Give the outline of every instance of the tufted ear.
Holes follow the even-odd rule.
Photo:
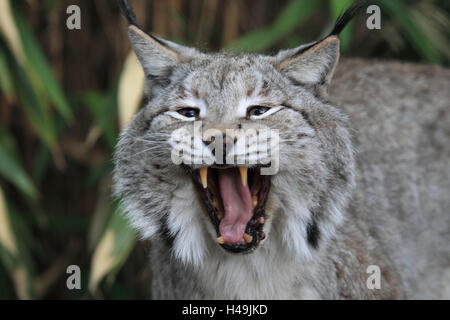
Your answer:
[[[276,67],[295,83],[312,89],[317,96],[322,99],[327,100],[329,86],[339,59],[339,53],[340,43],[338,35],[365,4],[366,0],[361,0],[353,3],[337,20],[331,33],[321,40],[312,42],[293,49],[284,50],[280,52],[274,57]]]
[[[148,80],[154,80],[163,79],[170,75],[171,69],[181,61],[180,55],[169,47],[161,40],[153,36],[150,36],[134,25],[130,25],[128,28],[128,33],[131,44],[144,70],[144,72]]]
[[[118,0],[119,6],[129,25],[128,29],[128,33],[131,44],[144,70],[147,81],[151,86],[158,85],[165,85],[174,67],[183,62],[186,62],[203,55],[195,49],[176,44],[170,41],[162,39],[144,32],[138,25],[133,10],[126,0]]]
[[[285,51],[278,54],[277,68],[295,83],[305,87],[314,89],[316,95],[326,100],[328,88],[332,78],[334,71],[339,59],[339,40],[335,34],[326,38],[310,47],[301,46],[292,52],[292,50]]]

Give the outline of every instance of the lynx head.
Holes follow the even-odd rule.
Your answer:
[[[321,40],[280,52],[274,56],[250,54],[206,53],[146,34],[138,27],[134,14],[126,1],[118,1],[129,23],[129,36],[134,50],[145,72],[147,103],[136,115],[121,135],[115,155],[115,194],[120,196],[132,224],[141,231],[143,237],[167,242],[175,257],[186,263],[199,264],[211,254],[255,253],[267,249],[269,243],[278,250],[286,250],[291,257],[308,258],[326,242],[343,218],[341,210],[346,203],[354,183],[354,161],[347,117],[337,108],[328,103],[327,93],[339,56],[339,40],[337,36],[358,9],[357,5],[351,7],[338,19],[332,32]]]

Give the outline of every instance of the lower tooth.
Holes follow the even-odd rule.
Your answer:
[[[246,243],[248,244],[252,242],[253,238],[252,236],[246,233],[244,233],[244,236],[243,236]]]
[[[215,240],[220,244],[224,244],[224,240],[222,236],[219,237]]]

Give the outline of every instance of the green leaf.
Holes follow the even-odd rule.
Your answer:
[[[438,55],[443,59],[450,62],[450,46],[448,41],[450,30],[450,22],[448,19],[444,10],[439,8],[436,4],[428,3],[423,3],[421,6],[411,10],[411,15],[413,20],[423,31]]]
[[[89,282],[89,288],[90,292],[95,293],[101,280],[108,275],[114,274],[124,264],[136,242],[136,233],[130,226],[119,205],[114,204],[112,214],[107,226],[95,250],[91,263],[91,270]]]
[[[11,300],[15,299],[15,297],[13,293],[14,291],[10,279],[9,281],[9,276],[7,271],[6,268],[3,263],[1,263],[2,259],[0,259],[0,300]]]
[[[434,63],[438,63],[442,60],[437,53],[424,29],[414,21],[413,17],[409,8],[400,1],[380,0],[382,4],[382,10],[385,10],[398,21],[402,28],[404,36],[408,39],[411,44],[424,59]]]
[[[13,75],[14,87],[21,106],[34,130],[36,131],[41,139],[48,148],[51,149],[56,145],[57,140],[57,136],[52,113],[46,106],[41,96],[36,92],[23,68],[16,60],[0,36],[0,51],[4,52]]]
[[[46,172],[51,164],[51,155],[48,149],[44,145],[40,144],[37,148],[33,160],[31,172],[32,179],[38,183],[41,182]]]
[[[37,195],[37,191],[33,183],[26,172],[20,164],[21,162],[19,159],[17,151],[12,137],[6,132],[0,129],[0,173],[5,179],[9,181],[20,190],[23,194],[32,199],[36,201]]]
[[[309,17],[316,8],[320,2],[320,1],[291,0],[285,7],[281,12],[275,21],[273,27],[278,32],[283,35],[287,34],[292,31]]]
[[[43,90],[63,118],[68,122],[72,117],[71,109],[65,96],[54,75],[52,70],[43,53],[37,41],[31,31],[26,21],[18,10],[13,7],[13,12],[16,23],[16,26],[19,32],[26,57],[28,61],[26,68],[30,75],[34,86]]]
[[[7,58],[5,53],[1,49],[0,52],[0,87],[4,94],[8,97],[13,95],[14,93],[14,88],[13,81],[9,65],[8,64]]]
[[[118,113],[117,104],[117,84],[105,94],[103,94],[96,92],[89,92],[84,95],[82,99],[84,103],[88,108],[94,119],[94,125],[99,128],[112,151],[117,141],[118,131],[117,117]]]
[[[319,3],[318,1],[291,0],[285,7],[271,26],[250,32],[237,39],[227,47],[227,50],[232,51],[238,51],[257,52],[266,50],[273,46],[279,41],[290,33],[295,30],[295,28],[305,21],[306,19],[313,11]]]
[[[88,247],[90,251],[94,249],[96,245],[98,245],[100,239],[104,233],[105,229],[107,228],[108,222],[111,217],[112,210],[111,209],[111,173],[110,175],[105,176],[98,185],[98,194],[96,207],[90,220],[90,225],[88,235]]]
[[[22,222],[20,217],[15,210],[10,210],[2,190],[0,186],[0,259],[6,268],[13,283],[17,296],[21,299],[30,299],[35,298],[34,277],[33,267],[34,265],[27,247],[17,235],[20,234],[20,225]]]
[[[281,37],[273,28],[263,28],[244,35],[230,44],[227,48],[228,51],[235,52],[243,51],[248,52],[260,52],[266,50],[275,44]]]

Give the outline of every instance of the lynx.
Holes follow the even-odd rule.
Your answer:
[[[150,239],[150,254],[152,298],[159,299],[385,299],[450,298],[450,86],[450,71],[441,67],[345,58],[339,65],[339,33],[362,5],[358,1],[339,18],[330,34],[322,39],[271,56],[255,54],[205,53],[148,34],[141,30],[127,1],[118,1],[128,24],[130,42],[145,72],[147,102],[121,134],[115,154],[115,195],[120,197],[132,225],[139,230],[143,239]],[[271,151],[277,150],[277,172],[271,175],[262,175],[262,170],[273,163],[263,164],[256,140],[247,138],[244,156],[257,162],[252,164],[223,163],[224,154],[234,148],[241,138],[228,133],[227,129],[238,130],[253,129],[257,136],[264,128],[276,131],[279,136]],[[183,149],[184,160],[200,157],[209,159],[208,165],[197,161],[173,163],[172,150]],[[210,138],[193,134],[198,122],[203,132],[212,128],[220,134]],[[189,148],[173,137],[181,128],[188,137]],[[225,153],[220,154],[210,147],[222,135]],[[370,285],[370,278],[379,276],[379,286]]]

